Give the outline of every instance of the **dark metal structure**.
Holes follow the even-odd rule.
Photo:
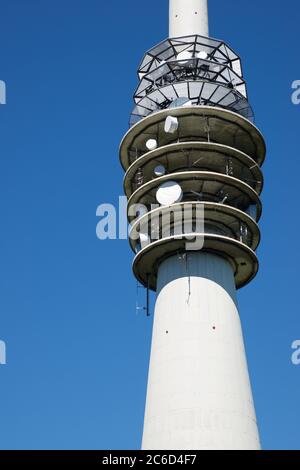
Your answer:
[[[218,106],[238,113],[252,121],[254,120],[253,111],[248,102],[246,84],[243,78],[240,58],[232,49],[223,42],[199,36],[189,36],[183,38],[167,39],[146,53],[138,70],[138,74],[140,81],[139,85],[134,95],[135,107],[131,115],[130,124],[133,125],[143,118],[158,110],[167,109],[189,104],[197,105]]]

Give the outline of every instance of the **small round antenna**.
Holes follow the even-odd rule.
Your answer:
[[[160,176],[164,176],[166,172],[166,170],[164,166],[163,165],[159,165],[155,167],[154,172],[155,176],[160,177]]]
[[[200,51],[197,55],[198,58],[204,60],[208,58],[208,55],[206,51],[202,50],[203,51]]]
[[[156,140],[154,139],[150,139],[146,142],[146,146],[149,151],[154,150],[157,148],[158,144]]]

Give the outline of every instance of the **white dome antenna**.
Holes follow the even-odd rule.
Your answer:
[[[150,151],[155,150],[157,148],[158,144],[156,139],[150,139],[148,140],[147,140],[146,144],[146,148]]]
[[[163,206],[167,206],[181,201],[183,196],[183,192],[181,187],[177,182],[169,180],[161,185],[159,187],[156,193],[156,198],[159,204]]]

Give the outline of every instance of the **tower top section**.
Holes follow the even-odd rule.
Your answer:
[[[169,37],[173,38],[194,35],[198,35],[207,37],[209,36],[208,15],[208,0],[169,0]]]

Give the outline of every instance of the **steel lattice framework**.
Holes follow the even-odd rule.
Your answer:
[[[164,41],[146,53],[138,70],[139,84],[134,95],[135,106],[132,112],[130,120],[131,126],[141,119],[156,111],[181,106],[186,104],[216,106],[235,111],[253,122],[254,118],[252,109],[248,102],[246,84],[243,78],[240,58],[232,49],[223,42],[200,36],[189,36],[184,38],[170,39]]]

